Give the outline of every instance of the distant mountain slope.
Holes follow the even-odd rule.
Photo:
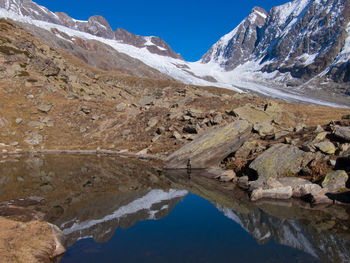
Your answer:
[[[157,37],[152,36],[150,37],[144,37],[133,34],[121,28],[114,32],[104,17],[96,15],[89,18],[88,21],[82,21],[74,19],[62,12],[58,12],[54,13],[44,7],[37,4],[30,0],[0,0],[0,7],[17,15],[29,17],[33,19],[60,25],[83,32],[107,39],[112,39],[121,41],[123,43],[129,44],[141,48],[146,48],[151,52],[159,55],[173,57],[173,58],[182,59],[181,55],[175,53],[165,41]]]

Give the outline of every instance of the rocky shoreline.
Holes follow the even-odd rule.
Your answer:
[[[191,160],[192,165],[197,168],[208,168],[214,165],[220,165],[228,169],[215,177],[223,182],[235,182],[241,188],[248,192],[252,201],[263,199],[275,199],[284,200],[292,198],[299,198],[314,204],[350,203],[350,126],[349,115],[344,115],[341,121],[332,121],[328,125],[313,127],[306,127],[303,123],[298,123],[295,128],[282,126],[273,118],[273,114],[268,114],[268,108],[275,105],[266,105],[264,112],[250,107],[242,107],[231,112],[242,119],[219,129],[214,130],[210,133],[200,136],[168,157],[167,162],[167,167],[185,167],[186,160]]]

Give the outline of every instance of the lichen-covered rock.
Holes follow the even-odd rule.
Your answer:
[[[198,137],[190,143],[184,146],[168,157],[166,167],[171,168],[185,168],[189,159],[190,159],[193,168],[206,168],[220,164],[221,161],[230,154],[236,151],[250,136],[252,128],[251,124],[244,120],[238,120],[219,129],[212,130],[211,132],[204,134]]]
[[[242,107],[240,107],[234,110],[234,115],[246,120],[253,124],[258,123],[267,122],[271,122],[272,120],[271,116],[267,113],[262,110],[256,108],[249,104]]]
[[[296,174],[312,160],[314,155],[300,150],[297,147],[289,145],[279,143],[274,145],[259,156],[250,164],[249,168],[256,172],[258,176],[258,180],[265,181],[269,178],[275,178],[285,176],[290,176]]]
[[[350,142],[350,127],[337,127],[334,132],[334,135],[339,138],[343,140],[348,141]]]
[[[336,149],[336,148],[332,142],[326,141],[324,142],[322,142],[315,144],[315,147],[322,152],[326,154],[327,154],[331,155],[335,153]]]
[[[346,188],[346,183],[348,180],[348,176],[346,172],[342,170],[338,170],[327,174],[322,183],[322,187],[323,187],[328,189],[330,193],[335,193],[342,189]]]
[[[275,128],[268,122],[264,122],[262,123],[258,123],[254,124],[254,128],[253,126],[254,131],[258,133],[260,135],[258,136],[265,137],[263,136],[273,135],[275,131]]]

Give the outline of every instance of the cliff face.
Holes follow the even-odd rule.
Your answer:
[[[218,41],[202,59],[202,63],[216,62],[226,70],[229,71],[248,61],[260,63],[259,71],[270,73],[275,72],[288,73],[295,78],[308,80],[320,74],[331,78],[337,82],[349,82],[349,69],[348,65],[349,55],[349,2],[344,0],[319,1],[315,0],[295,0],[284,5],[272,8],[268,14],[260,8],[254,8],[250,15],[233,31]]]

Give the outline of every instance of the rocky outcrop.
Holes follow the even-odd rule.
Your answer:
[[[186,168],[188,160],[190,160],[193,168],[206,168],[217,165],[227,156],[231,153],[236,151],[249,137],[253,126],[246,121],[236,121],[222,128],[213,130],[196,138],[194,141],[186,145],[168,157],[166,163],[166,168]]]
[[[346,184],[349,178],[349,177],[346,172],[341,170],[338,170],[327,174],[324,179],[322,183],[322,187],[327,188],[329,193],[335,193],[341,190],[345,190],[346,188]]]

